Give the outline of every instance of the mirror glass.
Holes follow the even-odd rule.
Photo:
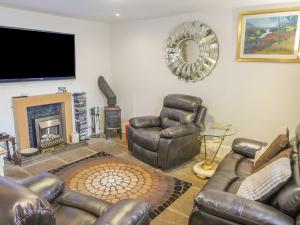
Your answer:
[[[188,81],[192,81],[201,80],[208,76],[214,68],[216,64],[218,59],[219,49],[217,38],[213,31],[206,25],[199,21],[189,21],[181,23],[177,26],[171,31],[169,36],[166,42],[166,61],[168,66],[173,74],[177,76],[181,79]]]
[[[181,45],[181,52],[184,62],[187,63],[191,64],[195,62],[199,56],[200,52],[197,42],[194,40],[185,40]]]

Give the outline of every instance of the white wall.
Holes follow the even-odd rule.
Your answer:
[[[104,106],[105,102],[103,97],[98,89],[97,82],[98,75],[104,75],[110,83],[111,80],[110,73],[110,28],[108,24],[105,24],[82,20],[56,16],[28,11],[0,7],[0,25],[34,29],[58,32],[71,33],[76,35],[76,70],[77,80],[49,81],[13,83],[0,83],[0,131],[4,131],[14,135],[14,130],[13,115],[11,105],[11,98],[22,94],[33,95],[52,93],[56,92],[58,86],[65,86],[69,92],[74,92],[83,91],[87,92],[87,96],[88,108],[97,105]]]
[[[88,21],[56,16],[21,10],[0,7],[0,25],[28,28],[76,34],[76,60],[77,80],[12,83],[0,84],[0,131],[5,131],[14,135],[13,115],[11,107],[11,97],[23,94],[33,95],[51,93],[56,92],[58,86],[66,86],[69,91],[86,91],[87,93],[89,107],[96,105],[102,106],[106,104],[105,100],[98,90],[96,78],[100,75],[104,75],[118,96],[118,103],[122,109],[123,122],[134,116],[159,114],[164,96],[170,93],[179,93],[195,95],[202,97],[204,103],[208,108],[210,117],[218,122],[232,123],[238,130],[238,136],[244,136],[268,141],[274,134],[276,129],[283,125],[288,125],[292,131],[299,121],[300,109],[297,99],[300,94],[300,64],[284,63],[276,63],[236,62],[235,57],[237,38],[238,11],[245,11],[249,9],[233,10],[221,10],[148,20],[142,20],[124,23],[119,23],[110,25]],[[177,24],[189,20],[199,20],[210,26],[218,36],[220,47],[220,56],[216,67],[210,76],[203,80],[192,84],[178,79],[169,71],[164,60],[165,52],[165,41],[169,33]]]
[[[171,93],[179,93],[200,96],[208,109],[209,116],[217,122],[231,123],[237,128],[238,132],[236,136],[243,136],[268,141],[274,136],[277,128],[287,124],[292,131],[300,120],[300,105],[297,100],[300,95],[300,63],[280,63],[236,62],[238,10],[220,10],[201,13],[191,14],[172,17],[112,24],[112,75],[113,87],[118,97],[118,101],[123,111],[123,117],[124,121],[134,116],[149,115],[157,115],[161,108],[164,96]],[[179,80],[169,71],[164,60],[165,52],[165,42],[170,32],[177,24],[191,20],[199,20],[210,26],[217,35],[220,46],[220,55],[218,63],[211,75],[204,80],[192,83]]]

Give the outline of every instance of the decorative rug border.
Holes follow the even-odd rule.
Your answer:
[[[174,179],[174,190],[172,190],[172,194],[169,198],[169,199],[157,207],[151,210],[150,214],[149,215],[151,219],[152,220],[161,213],[175,201],[189,189],[192,185],[191,183],[187,182],[171,176],[168,176]],[[52,170],[48,171],[50,173],[55,174],[63,170],[64,169],[69,167],[77,163],[91,159],[94,159],[109,156],[119,159],[119,158],[108,153],[104,152],[100,152],[89,156],[69,163]],[[178,188],[178,187],[182,187],[183,188]],[[120,159],[124,161],[126,160]],[[169,175],[165,175],[163,176],[167,176]]]

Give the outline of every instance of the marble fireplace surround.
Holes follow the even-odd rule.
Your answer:
[[[63,127],[65,130],[66,138],[65,142],[69,144],[71,135],[73,132],[72,109],[72,98],[71,93],[58,93],[56,94],[52,94],[32,96],[22,97],[14,97],[12,100],[16,134],[18,150],[30,148],[30,141],[27,109],[30,107],[46,105],[53,104],[57,104],[57,103],[61,104],[61,111]]]

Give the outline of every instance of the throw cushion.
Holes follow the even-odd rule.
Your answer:
[[[279,135],[283,134],[281,135],[286,135],[289,139],[289,130],[287,126],[284,126],[282,127],[277,130],[277,134]]]
[[[263,168],[257,172],[247,177],[241,184],[238,191],[237,190],[237,195],[247,199],[260,201],[263,202],[267,201],[270,197],[278,191],[288,180],[291,176],[292,172],[289,158],[283,157],[267,165]]]
[[[271,163],[279,159],[280,158],[286,158],[291,159],[292,152],[292,148],[289,148],[289,149],[282,151],[264,164],[254,169],[253,172],[254,173],[260,170]]]
[[[278,136],[277,136],[273,142],[269,143],[266,147],[261,150],[260,150],[255,153],[254,166],[254,170],[255,170],[260,167],[275,156],[280,152],[290,146],[289,140],[287,136],[282,134]]]

